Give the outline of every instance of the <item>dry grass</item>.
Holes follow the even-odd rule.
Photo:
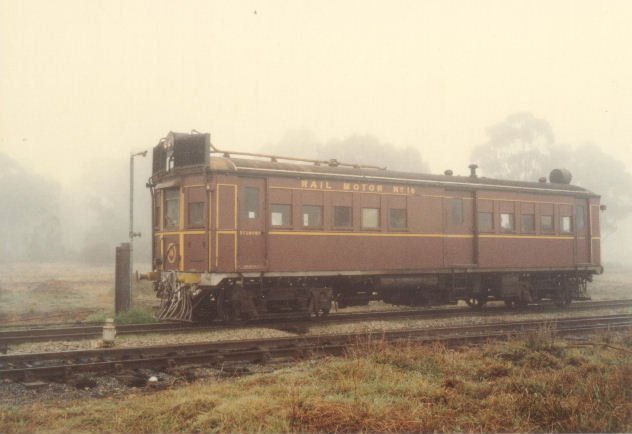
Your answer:
[[[112,316],[114,299],[114,265],[95,265],[67,263],[0,263],[0,324],[8,324],[35,321],[73,322],[103,316]],[[137,286],[135,305],[146,308],[157,303],[149,282],[138,282]],[[145,269],[140,264],[139,269]]]
[[[632,336],[628,333],[593,345],[577,346],[531,336],[515,341],[456,351],[441,346],[389,345],[379,340],[367,340],[344,357],[304,362],[293,368],[231,380],[209,380],[179,389],[160,392],[145,392],[117,401],[107,399],[78,402],[36,404],[25,407],[0,409],[0,432],[225,432],[409,432],[413,431],[556,432],[628,432],[632,430]],[[547,330],[539,332],[546,337]]]

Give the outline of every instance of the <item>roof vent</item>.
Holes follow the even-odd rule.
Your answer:
[[[468,166],[470,170],[470,177],[475,178],[477,177],[476,170],[478,167],[478,165],[476,164],[471,164]]]
[[[545,177],[540,177],[538,180],[539,183],[545,183],[547,182],[547,178]]]
[[[549,179],[551,183],[564,184],[570,184],[572,179],[572,175],[570,171],[566,169],[555,169],[550,172]]]
[[[444,171],[444,175],[447,176],[453,176],[453,171],[450,169],[448,169]]]

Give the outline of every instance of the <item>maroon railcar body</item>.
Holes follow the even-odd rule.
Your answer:
[[[171,134],[154,149],[155,170],[151,182],[154,204],[153,258],[156,274],[171,272],[169,293],[185,286],[191,298],[193,317],[253,316],[286,310],[310,310],[315,313],[328,311],[333,300],[342,306],[378,299],[397,304],[453,303],[460,299],[477,306],[494,299],[523,304],[543,298],[551,298],[563,304],[585,296],[585,283],[602,270],[600,261],[599,196],[569,183],[507,181],[470,176],[430,175],[396,172],[377,168],[341,167],[337,161],[314,163],[279,162],[280,157],[241,157],[212,148],[186,160],[186,164],[173,164],[173,154],[190,144],[177,138],[208,140],[208,135]]]

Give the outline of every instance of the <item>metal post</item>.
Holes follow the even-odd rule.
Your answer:
[[[134,154],[130,154],[130,191],[129,198],[130,196],[129,215],[129,253],[130,259],[129,276],[130,296],[130,300],[133,300],[133,281],[134,283],[133,274],[133,242],[134,238],[133,227],[133,202],[134,180]]]
[[[144,151],[130,154],[130,191],[129,198],[130,196],[129,215],[129,248],[130,262],[129,271],[130,299],[133,303],[134,284],[133,267],[133,245],[134,237],[140,237],[141,233],[135,233],[133,223],[133,203],[134,181],[134,157],[139,156],[145,157],[147,153],[147,150]]]
[[[131,301],[130,272],[131,268],[130,263],[130,247],[129,243],[122,243],[116,249],[115,272],[115,310],[116,314],[130,310]]]

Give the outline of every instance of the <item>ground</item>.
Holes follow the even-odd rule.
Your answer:
[[[0,264],[0,324],[13,324],[23,322],[68,322],[88,320],[94,318],[99,319],[112,314],[114,301],[114,267],[110,265],[96,265],[76,263],[21,263]],[[136,282],[136,307],[152,308],[157,303],[149,281]],[[138,268],[145,271],[148,268]]]

